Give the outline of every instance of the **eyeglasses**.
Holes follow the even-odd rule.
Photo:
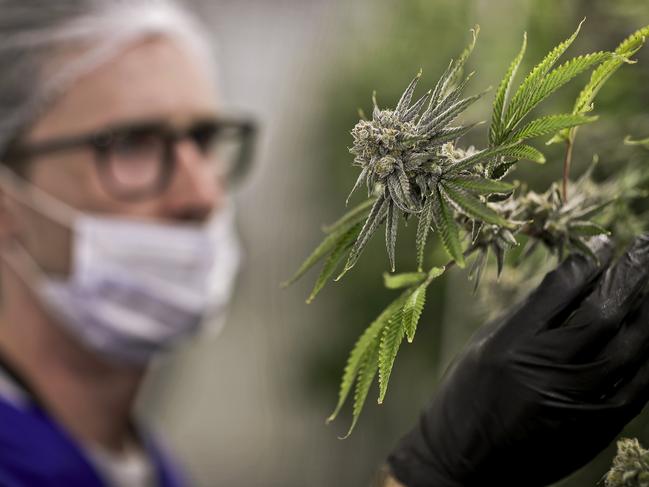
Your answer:
[[[2,160],[8,165],[19,169],[20,164],[35,157],[83,147],[91,147],[94,152],[96,165],[100,179],[107,192],[117,198],[125,200],[140,200],[160,194],[169,186],[176,164],[175,146],[178,141],[190,139],[214,172],[214,177],[221,178],[230,185],[237,185],[248,170],[253,154],[256,126],[251,119],[221,118],[212,117],[196,121],[186,128],[179,130],[159,121],[151,121],[112,126],[98,132],[28,144],[17,142],[10,144]]]

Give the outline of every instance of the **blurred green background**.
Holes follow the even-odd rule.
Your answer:
[[[587,17],[581,33],[568,54],[611,49],[633,31],[649,23],[649,3],[645,0],[383,0],[318,2],[312,1],[216,2],[197,7],[214,22],[221,49],[225,92],[237,103],[256,112],[266,125],[259,163],[240,196],[240,224],[248,255],[229,323],[220,341],[202,340],[165,361],[152,376],[141,407],[155,418],[200,485],[283,486],[366,486],[398,438],[413,425],[421,408],[426,404],[443,369],[475,328],[496,312],[499,304],[473,295],[465,273],[455,269],[431,287],[414,344],[401,347],[384,405],[378,406],[373,388],[356,430],[347,441],[335,438],[346,431],[351,417],[349,406],[330,427],[323,423],[336,401],[340,377],[348,352],[359,335],[390,299],[391,293],[383,289],[381,275],[388,265],[383,240],[374,238],[358,264],[341,282],[329,284],[312,305],[303,304],[317,274],[314,270],[293,287],[280,291],[278,283],[288,277],[321,239],[320,225],[334,220],[345,210],[344,201],[357,175],[347,149],[351,144],[350,130],[358,120],[357,108],[370,109],[373,89],[381,106],[393,106],[410,79],[422,68],[421,93],[436,81],[451,57],[456,56],[468,42],[472,25],[480,24],[481,34],[467,69],[477,71],[466,93],[497,85],[520,46],[524,30],[528,32],[528,49],[520,72],[527,70]],[[601,160],[597,177],[606,177],[628,164],[649,164],[649,150],[623,145],[624,136],[649,137],[649,47],[644,46],[635,65],[623,67],[606,86],[595,103],[601,121],[580,130],[574,156],[574,175],[584,170],[596,153]],[[538,141],[549,162],[543,166],[522,163],[512,176],[541,191],[561,175],[563,146],[545,147]],[[613,444],[593,462],[559,485],[595,487],[609,466],[615,450]],[[414,224],[398,237],[397,270],[414,269]],[[576,79],[544,105],[544,110],[567,111],[588,75]],[[649,415],[643,414],[624,431],[649,446]],[[488,94],[464,115],[470,121],[489,120],[492,97]],[[465,136],[464,145],[486,146],[487,123]],[[438,246],[430,248],[429,262],[444,262],[444,255]],[[541,267],[524,276],[523,285],[532,285],[541,276]]]

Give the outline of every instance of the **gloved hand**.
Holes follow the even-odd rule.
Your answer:
[[[546,485],[560,479],[586,463],[609,444],[626,424],[639,413],[649,398],[649,301],[643,294],[649,275],[649,234],[638,238],[618,261],[611,267],[612,245],[602,238],[596,250],[601,265],[579,255],[570,256],[555,270],[515,309],[503,318],[479,329],[447,370],[431,403],[423,413],[417,426],[404,437],[387,459],[392,475],[407,487],[504,486],[530,487]]]

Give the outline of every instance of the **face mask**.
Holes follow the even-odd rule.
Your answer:
[[[21,246],[22,262],[30,262],[31,270],[13,268],[23,275],[47,310],[76,337],[89,347],[111,358],[134,363],[145,363],[158,352],[171,347],[183,338],[196,332],[208,319],[222,325],[240,264],[242,253],[234,223],[234,207],[231,199],[204,224],[169,224],[84,214],[70,208],[29,184],[21,181],[22,189],[9,191],[15,198],[53,219],[70,226],[73,236],[73,255],[70,273],[63,279],[45,275]],[[16,188],[16,176],[11,175],[11,186]],[[2,169],[4,181],[8,170]],[[31,197],[24,197],[25,188]]]

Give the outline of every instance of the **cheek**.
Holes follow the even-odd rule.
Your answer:
[[[101,186],[97,169],[92,154],[82,151],[72,153],[62,154],[54,157],[40,158],[31,163],[27,175],[32,184],[58,200],[74,208],[81,210],[94,210],[101,205],[106,196]]]
[[[10,213],[15,217],[14,233],[16,238],[36,262],[42,270],[54,274],[67,274],[70,268],[72,243],[72,236],[71,229],[42,214],[39,210],[21,204],[15,203]]]
[[[106,196],[101,186],[93,161],[88,159],[88,155],[75,155],[41,158],[32,162],[29,167],[26,175],[30,183],[55,199],[51,202],[31,199],[32,205],[15,204],[13,211],[15,218],[16,236],[43,270],[55,274],[65,274],[69,271],[72,253],[73,240],[71,227],[74,214],[66,212],[66,205],[79,210],[89,212],[110,210],[106,204]],[[61,201],[60,207],[56,201]]]

